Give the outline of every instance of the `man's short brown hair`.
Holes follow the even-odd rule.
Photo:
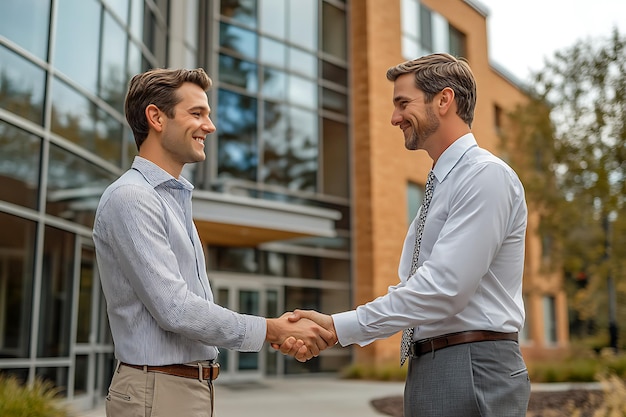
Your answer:
[[[151,104],[155,105],[170,118],[174,117],[174,108],[181,100],[176,91],[186,82],[190,82],[199,86],[206,92],[213,84],[210,78],[202,68],[196,69],[153,69],[136,75],[130,80],[125,102],[125,110],[126,118],[133,132],[138,150],[148,134],[149,128],[145,113],[145,109]]]

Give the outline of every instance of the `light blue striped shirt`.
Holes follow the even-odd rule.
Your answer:
[[[102,286],[107,303],[107,310],[117,359],[132,364],[153,366],[216,359],[219,347],[242,351],[260,351],[265,340],[266,325],[265,318],[239,314],[215,304],[206,271],[203,248],[193,221],[191,201],[193,186],[181,176],[178,180],[150,161],[137,155],[130,170],[107,188],[101,198],[96,214],[93,235]]]

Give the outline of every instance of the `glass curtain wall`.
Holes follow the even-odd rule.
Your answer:
[[[103,189],[128,167],[136,153],[134,140],[124,122],[123,101],[129,77],[148,68],[166,66],[168,55],[168,0],[21,0],[0,2],[0,231],[0,373],[13,375],[25,382],[39,377],[53,382],[69,400],[88,407],[102,398],[112,373],[113,349],[97,272],[91,234],[95,208]],[[197,38],[191,41],[184,37],[185,57],[197,57]],[[188,13],[197,16],[199,2],[187,1]]]
[[[216,39],[210,61],[215,85],[210,99],[215,103],[217,132],[212,138],[212,152],[202,173],[196,181],[206,188],[295,204],[330,208],[342,212],[342,219],[336,223],[338,237],[302,239],[264,244],[256,248],[209,247],[209,267],[222,285],[228,286],[228,277],[248,276],[269,290],[278,282],[280,298],[276,305],[280,312],[297,308],[309,308],[331,313],[351,307],[350,292],[349,128],[347,35],[346,26],[348,7],[343,0],[223,0],[213,6]],[[350,361],[350,350],[334,349],[305,364],[267,354],[265,374],[335,371]],[[222,354],[220,360],[227,371],[233,355]],[[225,295],[238,289],[232,286],[223,289]]]

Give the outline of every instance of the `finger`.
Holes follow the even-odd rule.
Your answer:
[[[298,354],[294,355],[295,359],[299,361],[300,362],[305,362],[313,357],[309,352],[305,345],[296,353]]]
[[[282,344],[279,345],[279,349],[281,353],[286,355],[290,353],[296,343],[296,339],[293,337],[288,337],[288,338],[284,340]]]

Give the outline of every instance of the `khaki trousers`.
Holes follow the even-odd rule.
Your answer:
[[[211,381],[187,378],[134,369],[123,365],[118,365],[114,374],[105,403],[106,417],[213,417],[213,385]]]

